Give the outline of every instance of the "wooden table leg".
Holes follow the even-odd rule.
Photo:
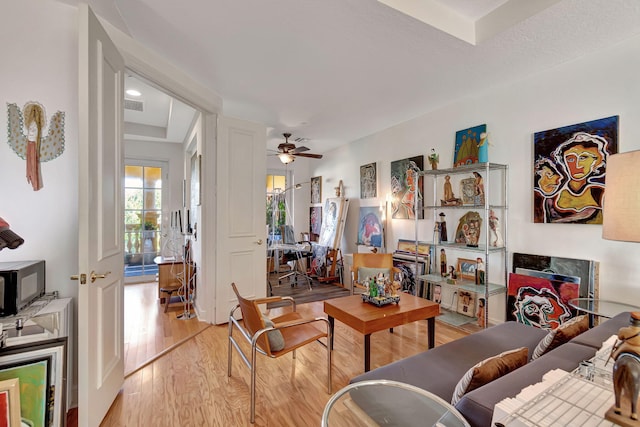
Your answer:
[[[430,317],[432,318],[427,319],[428,325],[428,347],[429,349],[434,348],[435,344],[435,317]]]
[[[334,325],[335,321],[333,317],[332,316],[328,316],[328,319],[330,327],[331,334],[330,345],[329,349],[332,350],[333,350],[334,338]]]
[[[370,334],[366,334],[364,337],[364,371],[367,372],[370,370]]]

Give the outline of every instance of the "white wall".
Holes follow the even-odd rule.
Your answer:
[[[621,152],[640,149],[640,128],[637,123],[640,116],[640,38],[636,37],[614,47],[498,88],[489,89],[483,94],[466,99],[362,139],[329,153],[320,161],[311,165],[311,175],[323,175],[323,189],[342,179],[345,183],[346,197],[352,199],[342,251],[346,253],[355,251],[358,214],[357,205],[378,205],[389,191],[390,161],[423,154],[426,158],[432,146],[440,155],[440,168],[452,167],[455,131],[486,123],[491,138],[490,161],[509,165],[509,252],[519,252],[594,260],[600,263],[600,298],[640,304],[640,245],[602,240],[601,225],[554,224],[536,224],[532,223],[533,149],[533,133],[539,131],[619,114],[619,148]],[[379,199],[359,201],[359,166],[378,161]],[[390,249],[394,248],[398,238],[414,238],[414,221],[394,219],[387,239]],[[420,240],[431,240],[433,220],[420,220]],[[449,235],[456,224],[448,223]],[[432,191],[425,189],[428,201]],[[492,319],[502,314],[491,313]]]

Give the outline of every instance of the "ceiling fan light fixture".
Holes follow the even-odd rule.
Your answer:
[[[295,157],[290,154],[286,153],[279,153],[278,156],[280,160],[283,164],[288,164],[293,162]]]

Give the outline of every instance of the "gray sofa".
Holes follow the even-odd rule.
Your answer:
[[[373,370],[352,379],[350,383],[367,380],[382,379],[393,380],[411,384],[436,394],[446,401],[451,401],[457,383],[468,370],[478,362],[507,350],[523,347],[529,347],[529,359],[540,341],[547,333],[547,331],[514,322],[505,322],[421,353]],[[507,397],[514,397],[526,386],[541,381],[543,375],[550,370],[559,368],[568,371],[575,369],[581,361],[593,357],[604,341],[612,335],[617,334],[619,328],[629,324],[629,313],[622,313],[587,331],[522,367],[464,395],[455,406],[473,427],[490,427],[494,405]]]

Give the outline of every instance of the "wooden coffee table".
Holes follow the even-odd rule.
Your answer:
[[[324,302],[324,311],[328,316],[332,333],[331,348],[333,348],[333,342],[334,318],[364,335],[364,372],[370,371],[370,335],[375,332],[410,323],[419,320],[426,319],[428,323],[428,348],[433,348],[435,344],[435,317],[440,314],[440,307],[437,303],[405,293],[400,293],[400,302],[379,307],[363,301],[361,295],[356,295],[326,300]]]

